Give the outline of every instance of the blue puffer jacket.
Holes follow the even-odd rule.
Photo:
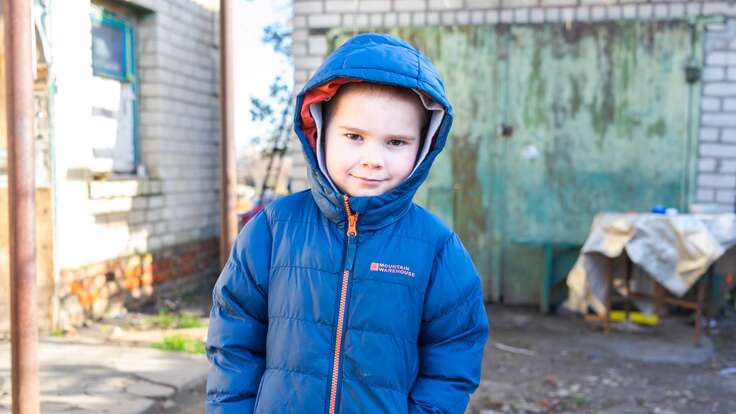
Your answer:
[[[328,58],[296,99],[295,130],[303,145],[310,168],[311,189],[277,200],[245,225],[215,286],[206,351],[212,366],[207,385],[207,413],[462,413],[479,382],[483,350],[487,337],[487,322],[478,275],[459,238],[433,215],[412,202],[413,195],[428,174],[432,162],[444,146],[452,121],[452,109],[444,94],[444,84],[430,62],[406,42],[386,35],[368,34],[353,37]],[[319,167],[315,153],[315,121],[304,104],[327,99],[340,83],[359,80],[392,84],[422,92],[446,111],[428,154],[410,177],[385,195],[369,197],[347,197],[337,192]]]

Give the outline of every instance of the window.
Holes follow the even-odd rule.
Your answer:
[[[95,132],[92,148],[94,157],[92,169],[94,173],[101,175],[113,173],[133,173],[138,165],[137,146],[137,112],[136,95],[137,81],[135,65],[135,50],[133,26],[128,19],[112,13],[98,6],[93,6],[91,17],[91,45],[93,78],[92,127]]]

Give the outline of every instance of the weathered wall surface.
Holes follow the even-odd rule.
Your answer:
[[[736,184],[736,144],[733,137],[736,130],[736,111],[734,101],[736,94],[736,70],[732,69],[736,61],[736,36],[735,31],[736,3],[729,1],[639,0],[361,0],[295,0],[293,22],[294,34],[295,90],[299,91],[311,74],[319,67],[328,49],[326,34],[332,28],[344,28],[356,31],[369,30],[382,31],[394,27],[444,26],[557,23],[567,25],[577,22],[597,22],[609,20],[677,20],[700,19],[704,22],[706,33],[702,89],[702,110],[699,124],[700,128],[695,186],[691,191],[691,201],[719,210],[734,211]],[[294,168],[295,174],[304,173],[304,163]]]

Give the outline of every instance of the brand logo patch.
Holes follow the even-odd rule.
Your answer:
[[[415,277],[415,273],[407,266],[401,265],[372,262],[370,265],[370,271],[373,271],[387,273],[393,273],[402,275],[410,277]]]

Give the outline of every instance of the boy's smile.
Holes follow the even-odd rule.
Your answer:
[[[352,196],[373,196],[382,194],[398,186],[413,170],[419,148],[423,107],[417,96],[416,101],[406,96],[379,91],[368,91],[361,85],[351,85],[336,97],[334,112],[327,123],[325,134],[326,142],[325,158],[327,170],[334,184],[343,192]]]

